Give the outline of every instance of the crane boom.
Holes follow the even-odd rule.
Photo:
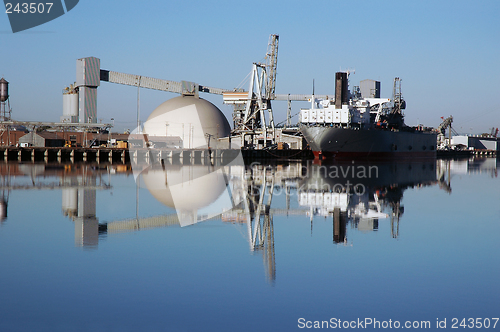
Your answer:
[[[266,56],[267,83],[266,86],[266,99],[274,99],[275,89],[276,85],[277,65],[278,48],[279,36],[276,34],[271,34],[268,45],[268,50]]]

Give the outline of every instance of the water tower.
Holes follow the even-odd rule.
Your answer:
[[[8,101],[9,98],[8,89],[9,82],[7,81],[3,78],[1,78],[0,81],[0,121],[10,121],[11,119],[11,114],[10,103],[6,105]]]

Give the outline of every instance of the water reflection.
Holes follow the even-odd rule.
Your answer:
[[[338,243],[347,243],[346,229],[347,225],[362,231],[369,231],[378,230],[378,220],[390,217],[391,223],[391,236],[395,238],[399,237],[399,221],[405,209],[401,205],[404,190],[415,187],[422,187],[435,184],[437,180],[435,160],[406,163],[379,163],[375,164],[363,163],[348,163],[317,166],[313,165],[307,169],[307,173],[301,181],[298,192],[299,196],[299,204],[310,208],[310,215],[328,216],[333,215],[334,229],[333,242]]]
[[[355,164],[351,163],[341,164],[321,165],[290,163],[285,165],[269,166],[255,163],[246,167],[242,176],[246,194],[244,204],[223,215],[223,220],[246,224],[248,240],[252,252],[261,251],[267,276],[272,283],[276,277],[276,266],[273,219],[273,215],[301,215],[311,223],[311,234],[313,230],[313,220],[315,216],[330,218],[332,225],[332,242],[347,245],[347,226],[362,231],[378,230],[378,220],[389,216],[384,211],[389,209],[391,218],[391,235],[396,238],[399,234],[399,220],[403,212],[401,202],[404,190],[410,187],[436,184],[436,165],[434,161],[406,164],[391,163],[377,164]],[[273,197],[285,195],[285,207],[273,206]],[[292,196],[296,199],[295,204],[290,202]]]
[[[276,277],[276,260],[274,246],[274,234],[273,215],[298,215],[309,221],[313,231],[313,219],[317,216],[330,219],[332,223],[332,243],[348,245],[348,228],[364,232],[378,230],[379,219],[389,219],[391,236],[397,239],[399,235],[399,223],[404,211],[402,204],[403,194],[406,189],[416,187],[420,188],[437,184],[449,191],[451,176],[457,168],[462,170],[464,162],[472,170],[483,164],[482,169],[496,169],[497,161],[493,158],[493,162],[480,160],[461,160],[375,163],[352,163],[321,165],[294,162],[272,166],[259,163],[243,166],[229,166],[219,168],[220,174],[213,178],[199,182],[201,178],[213,171],[205,166],[182,166],[174,172],[157,169],[150,170],[154,180],[145,180],[146,186],[153,196],[168,206],[183,210],[190,207],[197,209],[215,201],[222,192],[231,192],[233,206],[230,210],[227,205],[217,211],[212,211],[210,218],[220,218],[222,221],[244,226],[251,253],[261,253],[268,278],[272,283]],[[164,225],[187,224],[175,219],[175,215],[156,217],[153,222],[152,218],[107,223],[108,231],[133,230]],[[182,188],[181,201],[177,205],[171,197],[171,193],[162,186],[162,191],[158,193],[158,183],[173,177],[176,171],[176,183],[188,188]],[[280,202],[273,204],[277,196],[285,196],[285,206],[280,206]],[[189,225],[204,219],[190,218]],[[218,185],[211,185],[212,181]],[[150,176],[147,172],[144,177]]]
[[[96,190],[111,189],[109,184],[103,181],[102,174],[109,174],[109,169],[98,169],[84,166],[73,172],[63,172],[60,176],[60,182],[62,186],[62,211],[64,215],[72,219],[75,225],[75,245],[89,247],[97,247],[98,243],[99,229],[99,222],[96,213]]]
[[[119,171],[126,171],[126,167],[100,167],[89,165],[59,165],[0,163],[1,191],[1,221],[6,220],[9,195],[11,191],[28,190],[62,190],[62,213],[73,221],[75,225],[75,246],[96,247],[98,243],[99,223],[96,214],[96,190],[111,190],[110,175]]]
[[[142,181],[153,197],[166,206],[175,209],[181,226],[187,226],[208,219],[216,217],[224,211],[229,210],[241,201],[241,188],[238,175],[234,178],[232,174],[240,175],[244,166],[228,166],[216,167],[210,164],[206,165],[168,165],[162,164],[149,167],[139,173]]]
[[[402,202],[404,192],[410,188],[438,185],[447,192],[452,193],[452,179],[454,175],[485,173],[497,178],[498,160],[490,158],[462,160],[436,160],[415,162],[361,163],[350,163],[323,165],[295,162],[271,166],[259,163],[243,166],[179,165],[166,170],[160,166],[147,169],[136,182],[145,186],[156,200],[166,206],[168,213],[144,217],[139,212],[139,184],[136,188],[136,215],[124,220],[99,221],[96,207],[98,203],[96,196],[97,190],[110,190],[114,173],[131,173],[130,167],[120,166],[12,164],[0,164],[1,187],[0,206],[0,216],[3,223],[7,220],[7,210],[10,192],[20,190],[61,190],[62,196],[61,206],[63,215],[75,223],[75,246],[97,248],[99,240],[108,234],[170,226],[189,226],[205,220],[218,219],[243,230],[251,253],[262,255],[266,275],[272,283],[276,278],[275,235],[273,217],[294,218],[310,223],[310,230],[313,234],[315,218],[331,222],[331,242],[337,245],[354,245],[351,232],[369,232],[378,231],[381,220],[387,220],[390,224],[390,234],[394,239],[400,236],[399,224],[404,212]],[[182,214],[172,212],[172,208],[182,210]],[[130,205],[134,199],[129,195]]]

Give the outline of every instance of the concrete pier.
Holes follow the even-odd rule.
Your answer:
[[[0,148],[0,157],[6,162],[10,161],[27,162],[43,162],[47,163],[52,162],[63,163],[72,162],[70,163],[83,162],[87,162],[100,163],[104,162],[115,163],[115,162],[125,164],[130,161],[128,157],[127,149],[107,148],[77,148],[61,147],[57,148],[47,147],[8,147],[4,146]]]
[[[474,149],[476,150],[438,150],[437,153],[437,157],[469,157],[473,156],[484,157],[498,157],[498,150]]]
[[[228,149],[146,149],[107,148],[105,147],[93,148],[71,147],[22,147],[0,146],[0,156],[5,162],[12,161],[25,162],[90,163],[115,163],[120,164],[137,163],[144,163],[148,164],[161,163],[162,160],[168,160],[169,163],[186,165],[195,164],[223,164],[231,162],[240,152],[245,160],[264,159],[309,159],[312,155],[309,150],[250,150]]]
[[[228,164],[239,155],[240,151],[239,149],[222,149],[218,150],[210,149],[134,149],[129,152],[129,159],[131,164],[161,164],[184,165],[210,165],[217,165]],[[127,157],[122,155],[122,159]]]

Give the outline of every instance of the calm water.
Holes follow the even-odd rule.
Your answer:
[[[372,319],[382,322],[430,321],[432,330],[436,330],[436,321],[446,320],[450,330],[454,319],[470,318],[492,318],[500,316],[500,181],[497,175],[498,159],[477,159],[458,161],[434,161],[406,163],[316,165],[292,163],[274,166],[258,165],[228,168],[211,178],[206,166],[146,170],[136,181],[131,171],[122,166],[58,166],[1,164],[3,220],[0,225],[0,331],[293,331],[319,320],[333,322]]]

